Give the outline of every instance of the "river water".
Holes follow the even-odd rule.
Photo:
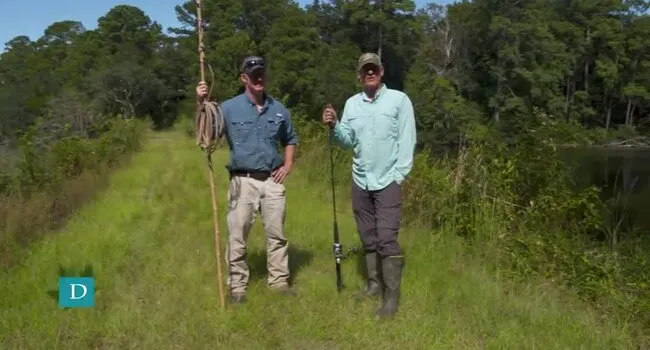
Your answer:
[[[605,213],[609,225],[619,225],[618,230],[637,233],[650,238],[650,213],[645,209],[650,207],[650,148],[640,148],[612,149],[592,147],[580,148],[571,148],[560,149],[560,157],[568,165],[575,169],[574,178],[577,186],[597,186],[601,191],[601,199],[606,202],[610,212]],[[452,148],[441,147],[433,152],[434,157],[454,157],[457,151]]]
[[[621,217],[621,213],[625,214],[621,228],[627,231],[632,229],[640,233],[650,231],[650,215],[646,209],[650,206],[650,148],[618,149],[588,148],[570,148],[561,151],[562,159],[576,167],[575,179],[580,186],[589,185],[594,185],[601,189],[601,198],[617,208],[618,212],[611,219],[617,222]]]

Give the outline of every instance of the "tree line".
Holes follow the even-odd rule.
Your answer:
[[[478,123],[497,128],[506,134],[518,133],[516,126],[542,112],[562,122],[585,127],[643,129],[649,120],[650,80],[650,20],[647,0],[464,1],[445,6],[433,2],[417,10],[413,1],[388,0],[316,1],[304,8],[288,0],[213,0],[203,2],[204,22],[207,59],[214,74],[214,98],[224,100],[239,92],[238,65],[246,54],[264,55],[270,63],[270,92],[310,118],[317,118],[326,102],[341,108],[346,98],[359,90],[354,71],[357,57],[361,51],[378,51],[386,65],[385,79],[388,86],[408,92],[415,104],[420,141],[434,143],[454,142],[463,137],[469,124]],[[198,76],[195,1],[185,1],[174,8],[181,26],[165,30],[137,7],[119,4],[97,20],[97,28],[91,31],[74,19],[52,23],[38,39],[19,36],[7,42],[0,58],[0,142],[8,143],[39,118],[49,118],[53,130],[67,123],[89,137],[92,133],[89,127],[99,115],[119,115],[124,118],[149,117],[157,126],[168,126],[184,108],[191,105]]]

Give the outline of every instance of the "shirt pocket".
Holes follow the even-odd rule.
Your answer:
[[[250,136],[254,133],[253,126],[254,128],[253,121],[249,120],[236,120],[230,122],[230,134],[232,141],[236,144],[240,144],[249,142]]]
[[[274,116],[267,119],[266,128],[268,138],[272,140],[280,140],[282,135],[282,128],[284,120],[281,116]]]
[[[387,139],[396,139],[398,132],[398,115],[397,111],[388,111],[384,112],[380,112],[375,119],[374,126],[374,132],[377,138],[382,140]]]
[[[349,115],[347,118],[347,123],[356,133],[360,132],[363,128],[364,127],[363,122],[364,116],[362,115]]]

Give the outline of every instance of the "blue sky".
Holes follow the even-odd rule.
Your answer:
[[[114,6],[124,4],[136,6],[143,10],[149,17],[162,25],[165,32],[167,27],[174,26],[178,23],[175,16],[174,7],[185,2],[181,0],[126,0],[122,1],[112,0],[2,0],[0,15],[0,53],[4,48],[4,43],[19,35],[26,35],[35,40],[42,35],[45,28],[54,22],[65,20],[80,20],[87,29],[94,29],[98,18],[106,13]],[[414,0],[418,7],[430,2],[446,3],[450,0]],[[313,0],[298,0],[302,4],[308,4]]]

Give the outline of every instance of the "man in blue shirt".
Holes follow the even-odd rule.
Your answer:
[[[245,88],[244,92],[223,102],[220,106],[225,125],[225,136],[230,149],[230,161],[226,166],[230,175],[227,221],[229,236],[226,252],[226,261],[228,265],[228,283],[233,303],[245,302],[249,276],[249,271],[246,259],[248,234],[255,220],[257,212],[261,213],[266,233],[268,264],[268,276],[267,283],[270,288],[290,295],[294,294],[289,285],[288,243],[284,233],[284,220],[286,203],[284,182],[292,169],[298,139],[292,124],[290,113],[281,102],[265,93],[266,75],[265,60],[261,57],[249,56],[242,62],[240,78]],[[201,81],[197,87],[197,96],[200,100],[207,95],[208,89],[206,83]],[[284,147],[284,158],[277,150],[277,142]]]
[[[357,227],[364,247],[368,281],[362,296],[372,296],[382,295],[383,305],[377,312],[378,317],[394,316],[398,309],[403,262],[403,256],[397,238],[400,227],[402,198],[401,191],[402,184],[412,168],[416,141],[416,132],[413,106],[409,98],[405,93],[388,88],[382,81],[384,71],[379,56],[373,53],[366,53],[360,56],[357,69],[358,77],[363,86],[363,91],[352,96],[345,103],[342,119],[338,122],[336,112],[329,104],[323,112],[322,120],[332,128],[334,141],[344,148],[352,148],[353,154],[352,173],[353,177],[352,192],[352,201]]]

